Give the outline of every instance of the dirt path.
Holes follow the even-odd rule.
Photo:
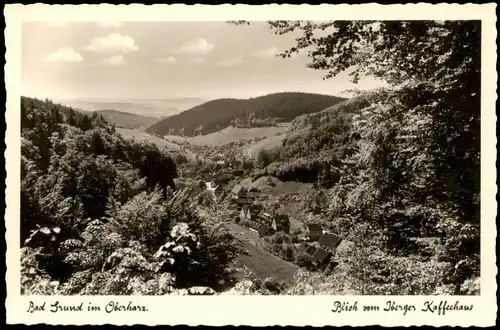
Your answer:
[[[251,150],[255,147],[252,147],[248,149],[247,153],[250,158],[254,157],[251,155]]]
[[[265,149],[270,149],[277,146],[280,146],[283,140],[286,136],[286,132],[278,135],[272,136],[251,144],[248,149],[246,149],[245,154],[249,156],[247,157],[253,158],[260,150]],[[251,152],[254,151],[253,153]]]

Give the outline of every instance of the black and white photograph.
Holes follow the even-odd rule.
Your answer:
[[[19,227],[20,296],[161,296],[335,296],[328,311],[339,307],[343,296],[480,296],[484,291],[481,280],[490,264],[482,263],[482,149],[483,137],[482,34],[484,30],[481,19],[259,20],[87,20],[45,21],[41,19],[22,22],[19,89],[20,146]],[[445,308],[467,311],[473,307],[451,298]]]

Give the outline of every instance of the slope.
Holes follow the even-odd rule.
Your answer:
[[[303,157],[310,158],[319,158],[337,156],[334,158],[343,158],[343,154],[351,131],[351,121],[353,116],[359,113],[359,110],[368,105],[366,101],[358,98],[354,98],[336,104],[322,111],[297,117],[290,125],[286,136],[283,141],[282,158],[286,160]]]
[[[160,148],[165,148],[169,151],[180,152],[184,153],[189,160],[196,160],[196,155],[189,150],[182,147],[175,143],[173,143],[155,136],[139,131],[141,130],[136,130],[124,128],[116,128],[117,133],[118,133],[125,138],[138,141],[148,141],[153,143]]]
[[[353,116],[359,113],[360,109],[368,106],[368,102],[360,98],[354,98],[336,104],[322,111],[297,117],[291,122],[285,137],[281,141],[277,140],[274,144],[268,142],[266,147],[257,149],[250,147],[248,152],[250,156],[256,156],[260,170],[257,176],[268,175],[277,177],[283,181],[296,181],[312,183],[320,181],[326,188],[338,181],[339,177],[337,168],[343,159],[354,151],[354,144],[353,134],[351,129]]]
[[[273,277],[279,280],[292,284],[294,280],[294,277],[300,267],[275,256],[266,250],[267,243],[256,234],[246,228],[234,223],[227,224],[227,226],[230,231],[239,237],[243,248],[247,252],[239,256],[235,260],[238,267],[245,267],[262,280],[269,277]],[[244,274],[239,274],[243,277],[244,277]]]
[[[219,99],[210,101],[178,114],[164,119],[152,125],[146,131],[153,134],[194,136],[201,134],[207,134],[218,131],[232,125],[238,127],[254,127],[273,126],[277,123],[288,122],[301,115],[309,113],[317,112],[344,100],[335,96],[307,93],[298,93],[286,92],[265,95],[260,97],[247,99]]]
[[[107,121],[114,124],[119,127],[127,128],[131,129],[135,129],[143,127],[148,127],[157,121],[158,121],[158,118],[130,113],[116,110],[97,110],[96,112],[100,113]]]

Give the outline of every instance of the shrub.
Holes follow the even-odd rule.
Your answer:
[[[283,232],[276,232],[272,237],[272,241],[274,244],[278,244],[289,243],[291,242],[290,236]]]
[[[270,164],[281,159],[281,147],[275,147],[271,149],[264,149],[260,150],[257,156],[257,163],[259,168],[264,168],[268,166]]]
[[[283,245],[282,254],[283,259],[287,260],[288,261],[294,261],[295,259],[295,255],[296,253],[295,248],[293,244],[288,244],[284,243]]]
[[[175,163],[178,165],[180,165],[188,163],[188,159],[187,157],[184,153],[178,152],[180,153],[177,153],[174,159]]]
[[[290,238],[291,243],[294,243],[295,244],[300,242],[299,235],[296,233],[292,233],[290,237]]]
[[[295,260],[295,264],[299,266],[300,267],[307,269],[312,269],[313,267],[313,262],[311,256],[304,251],[299,251],[296,255]]]
[[[252,226],[252,222],[248,220],[240,220],[239,224],[242,226],[249,228],[253,227]]]
[[[281,242],[280,244],[276,243],[273,242],[271,245],[271,253],[272,253],[277,256],[281,258],[282,258],[283,252],[283,245]]]
[[[277,279],[272,277],[269,277],[264,279],[264,285],[266,289],[272,293],[276,294],[280,294],[281,293],[286,289],[287,285],[285,281],[281,281]]]
[[[243,162],[242,166],[244,170],[250,170],[254,168],[255,164],[254,165],[254,160],[252,159],[245,159]]]
[[[126,237],[131,240],[136,240],[143,244],[150,246],[154,249],[158,247],[165,238],[175,219],[170,218],[167,210],[162,202],[162,192],[157,189],[150,193],[143,192],[137,195],[124,205],[117,210],[110,205],[108,214],[109,220],[110,231],[116,233],[122,237]],[[114,202],[110,199],[110,203]]]

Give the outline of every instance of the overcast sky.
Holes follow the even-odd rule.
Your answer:
[[[343,90],[356,87],[362,89],[375,87],[376,83],[370,79],[355,85],[351,84],[346,74],[325,81],[321,79],[324,72],[305,68],[309,58],[304,54],[290,59],[275,58],[276,53],[294,44],[294,35],[275,36],[264,23],[253,23],[249,26],[236,26],[221,22],[100,22],[50,23],[32,22],[23,24],[22,45],[22,93],[28,96],[56,98],[115,99],[191,97],[207,99],[226,97],[252,97],[274,92],[293,91],[340,95]]]

